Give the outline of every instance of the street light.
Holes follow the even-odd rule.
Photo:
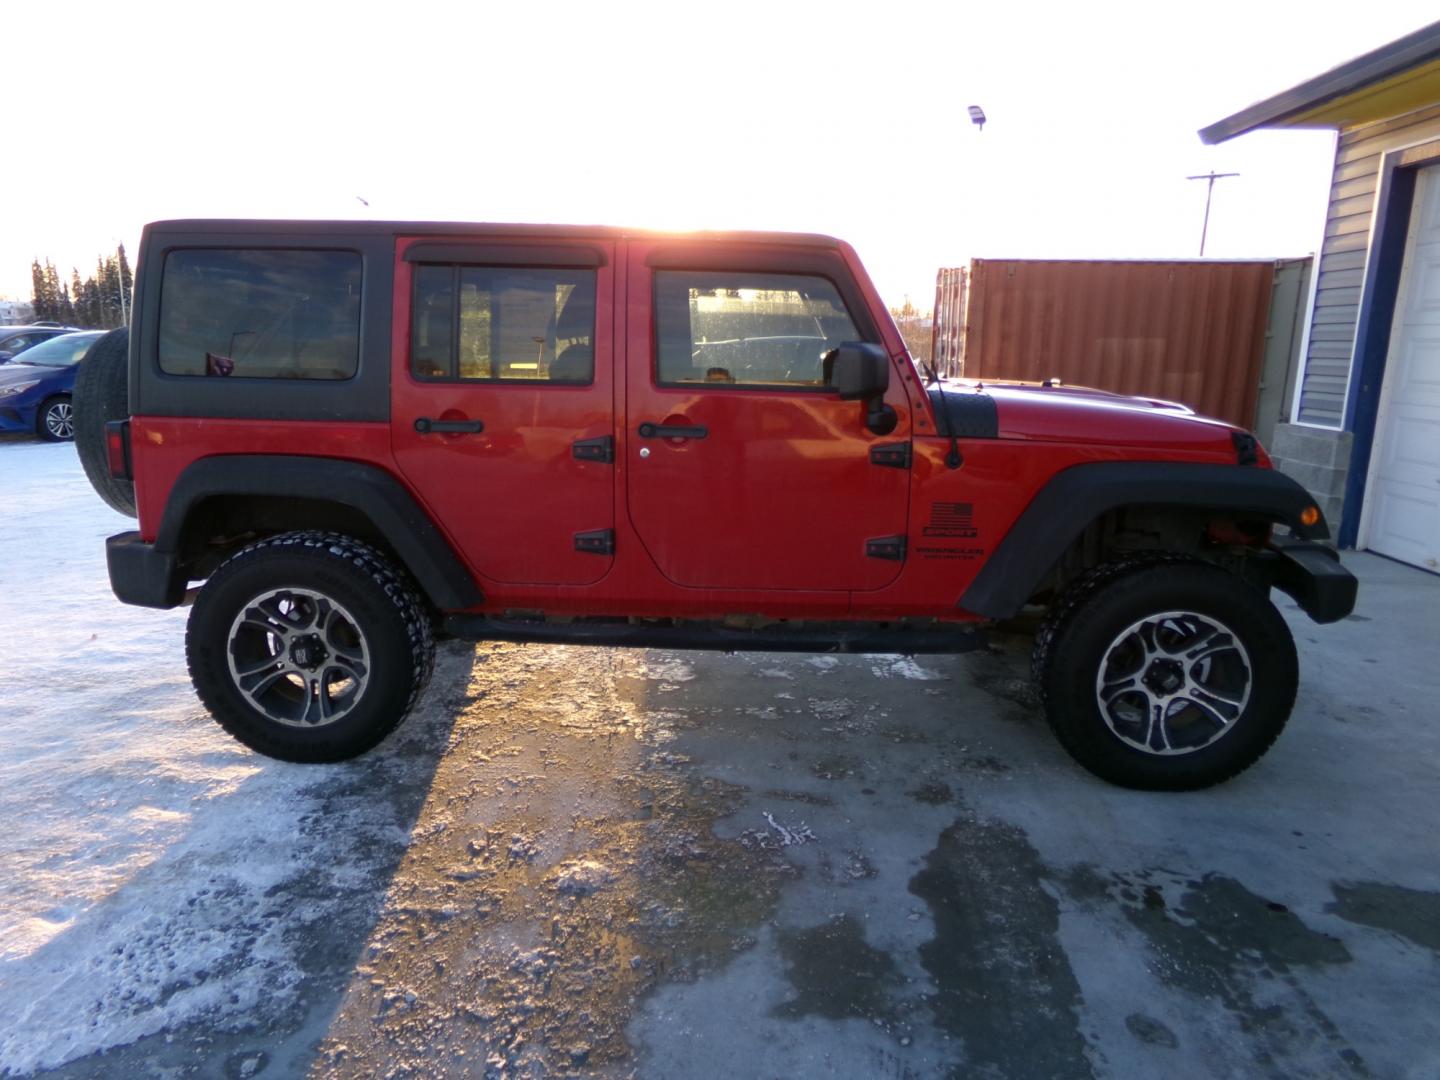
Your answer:
[[[972,122],[976,125],[978,130],[982,130],[987,118],[982,108],[976,105],[972,105],[968,107],[968,112]]]

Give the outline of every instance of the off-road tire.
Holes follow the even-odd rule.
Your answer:
[[[1232,778],[1257,761],[1281,734],[1293,706],[1298,680],[1298,662],[1290,630],[1263,590],[1224,569],[1184,556],[1148,553],[1107,563],[1079,578],[1059,599],[1037,637],[1033,656],[1034,672],[1048,721],[1063,747],[1083,766],[1103,779],[1127,788],[1174,791],[1204,788]],[[1122,739],[1105,719],[1097,697],[1097,681],[1112,647],[1129,626],[1166,612],[1185,612],[1220,623],[1235,635],[1248,662],[1248,699],[1222,735],[1197,749],[1166,756],[1139,749]]]
[[[60,394],[45,400],[36,412],[36,433],[43,440],[54,442],[69,441],[74,438],[74,416],[71,395]],[[70,436],[63,433],[67,419],[70,429]],[[68,417],[64,413],[65,409],[70,409]]]
[[[188,666],[197,694],[219,724],[241,742],[264,755],[293,762],[334,762],[358,756],[384,740],[404,719],[427,684],[433,667],[434,645],[429,614],[409,579],[374,548],[341,534],[308,531],[281,534],[246,547],[221,564],[201,590],[189,617],[186,640]],[[290,589],[325,598],[350,620],[364,643],[368,660],[365,677],[351,705],[338,719],[309,726],[274,719],[245,694],[232,671],[233,626],[263,597]]]
[[[96,340],[81,361],[72,397],[74,415],[76,449],[87,477],[100,498],[115,511],[128,516],[137,516],[133,481],[115,478],[110,475],[104,428],[107,421],[128,419],[128,328],[122,327],[111,331]]]

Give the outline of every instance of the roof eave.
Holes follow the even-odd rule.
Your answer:
[[[1203,143],[1214,145],[1261,127],[1336,126],[1329,123],[1303,123],[1303,115],[1326,103],[1393,76],[1440,56],[1440,22],[1436,22],[1257,103],[1198,131]]]

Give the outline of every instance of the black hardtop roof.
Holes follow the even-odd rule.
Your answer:
[[[241,234],[255,233],[303,236],[354,235],[446,235],[493,236],[580,240],[669,239],[700,242],[717,241],[782,244],[835,249],[841,241],[829,235],[770,231],[668,231],[592,225],[529,224],[509,223],[409,221],[379,221],[364,219],[305,220],[297,219],[228,219],[176,219],[151,222],[145,228],[147,232],[219,234]]]

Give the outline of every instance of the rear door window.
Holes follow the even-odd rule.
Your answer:
[[[173,375],[212,377],[338,380],[353,378],[358,368],[363,259],[354,251],[297,250],[183,249],[167,252],[162,275],[159,331],[159,363],[161,371]]]
[[[593,381],[596,304],[596,276],[594,270],[510,268],[429,264],[416,267],[413,290],[410,364],[412,375],[425,380],[447,380],[587,384]]]

